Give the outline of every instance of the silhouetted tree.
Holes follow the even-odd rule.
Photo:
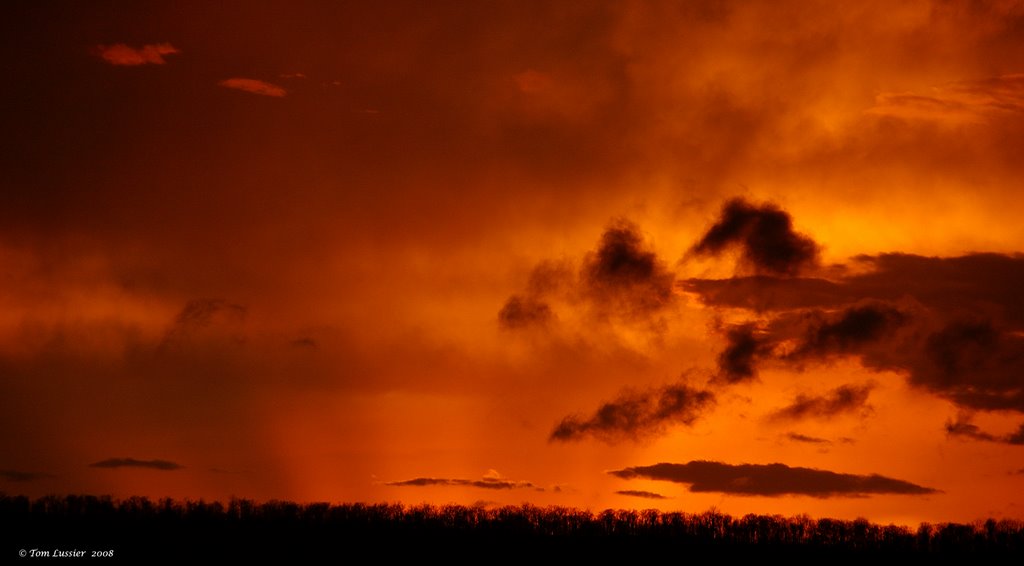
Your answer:
[[[201,552],[205,558],[243,559],[278,558],[291,562],[328,553],[371,551],[381,559],[457,553],[469,559],[477,546],[504,555],[562,554],[567,558],[608,558],[620,552],[625,558],[683,550],[687,556],[766,555],[824,557],[849,553],[862,556],[969,555],[999,558],[1020,556],[1024,548],[1024,524],[1018,521],[991,519],[970,524],[921,524],[915,531],[898,525],[879,526],[862,518],[852,521],[748,514],[737,520],[714,509],[695,514],[652,510],[605,510],[598,513],[563,507],[538,507],[530,504],[497,507],[445,505],[295,503],[275,500],[260,503],[232,497],[227,503],[133,497],[121,500],[87,495],[49,496],[34,499],[0,494],[0,524],[6,525],[5,538],[15,549],[0,548],[0,552],[14,552],[18,549],[76,545],[95,550],[112,547],[118,557],[135,562],[188,561]]]

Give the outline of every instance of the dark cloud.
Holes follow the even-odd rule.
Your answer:
[[[1005,437],[1005,441],[1010,444],[1017,445],[1024,445],[1024,423],[1022,423],[1015,432],[1010,434]]]
[[[717,307],[742,308],[758,312],[787,310],[840,305],[858,300],[856,294],[848,292],[843,284],[819,278],[786,278],[760,275],[723,279],[703,279],[691,278],[678,283],[683,290],[696,294],[705,305]]]
[[[759,331],[755,324],[742,324],[730,327],[726,334],[727,346],[718,356],[717,361],[719,371],[717,379],[730,383],[735,383],[751,379],[757,376],[756,365],[757,358],[770,353],[771,345],[769,341],[764,338],[764,333]]]
[[[132,458],[111,458],[90,464],[90,467],[101,468],[123,468],[127,467],[144,468],[166,471],[171,471],[183,468],[180,464],[174,462],[163,460],[140,460]]]
[[[663,269],[655,253],[647,250],[637,226],[628,221],[620,219],[607,228],[602,235],[598,249],[587,260],[584,269],[584,275],[592,285],[599,286],[626,287],[636,285],[643,285],[663,278]]]
[[[909,319],[909,315],[899,308],[879,301],[871,301],[836,312],[816,310],[777,314],[766,324],[745,323],[729,326],[726,335],[726,346],[717,358],[718,371],[717,380],[729,383],[735,383],[751,379],[757,375],[758,365],[765,360],[775,360],[786,363],[802,363],[809,360],[824,360],[835,355],[858,355],[878,361],[885,358],[884,352],[890,345],[877,346],[882,339],[889,337]],[[882,355],[875,354],[878,347],[883,349]]]
[[[796,359],[810,357],[819,358],[834,354],[858,353],[864,345],[877,341],[905,322],[907,315],[898,309],[889,305],[879,303],[852,307],[833,317],[810,324],[801,343],[789,356]]]
[[[1019,428],[1014,432],[1001,436],[984,431],[979,427],[971,422],[971,414],[961,413],[954,419],[948,420],[945,425],[947,436],[981,441],[994,442],[1000,442],[1013,445],[1020,445],[1024,444],[1024,424],[1021,424]]]
[[[674,274],[667,269],[654,252],[648,249],[637,226],[627,220],[617,220],[604,231],[597,249],[585,258],[580,277],[583,285],[593,300],[599,303],[612,305],[620,311],[639,315],[656,311],[666,306],[673,298]]]
[[[1024,338],[1019,331],[999,326],[991,320],[980,320],[973,318],[963,320],[952,320],[930,334],[916,346],[916,350],[891,352],[890,357],[881,361],[906,370],[912,384],[925,388],[952,401],[962,408],[984,410],[1012,410],[1024,413],[1024,391],[1020,386],[1020,376],[1024,374]]]
[[[485,477],[479,480],[421,477],[412,479],[385,483],[385,485],[400,487],[456,486],[463,486],[497,490],[502,490],[532,488],[536,489],[536,485],[526,481],[516,481],[498,477]]]
[[[625,439],[639,439],[659,433],[672,424],[692,425],[716,399],[711,391],[696,389],[684,384],[675,384],[642,392],[624,392],[616,400],[601,405],[592,417],[567,416],[559,423],[550,435],[551,440],[567,441],[578,440],[586,436],[593,436],[609,443]]]
[[[831,441],[826,439],[815,437],[793,432],[786,433],[786,438],[794,442],[824,445],[832,445]]]
[[[30,472],[14,470],[0,470],[0,477],[11,482],[28,482],[43,479],[53,478],[54,476],[49,474],[38,472]]]
[[[616,494],[621,495],[649,499],[657,499],[659,500],[668,499],[666,496],[653,492],[638,490],[620,490],[615,492]]]
[[[985,390],[998,390],[1008,392],[1019,385],[1018,377],[1024,369],[1024,341],[1019,337],[997,329],[989,320],[954,320],[927,337],[924,343],[924,353],[928,366],[918,367],[912,375],[912,381],[934,389],[953,390],[957,393],[968,395],[981,393]]]
[[[821,498],[836,497],[857,497],[875,494],[891,494],[920,495],[936,493],[936,490],[900,480],[877,475],[854,475],[801,467],[791,467],[780,463],[732,465],[714,461],[692,461],[686,464],[661,463],[649,466],[630,467],[608,473],[624,479],[634,479],[638,478],[668,481],[690,485],[690,492],[719,492],[728,494],[775,497],[787,495],[804,495]]]
[[[873,386],[869,384],[864,386],[844,385],[836,388],[822,396],[812,396],[801,394],[796,397],[792,403],[771,414],[770,419],[775,420],[797,420],[807,418],[828,418],[839,414],[848,413],[869,409],[867,402],[868,397]]]
[[[619,219],[612,222],[603,232],[596,249],[584,255],[577,271],[569,261],[543,261],[532,270],[526,291],[511,296],[498,313],[499,324],[506,329],[542,326],[556,319],[551,305],[556,301],[562,301],[576,309],[583,303],[599,319],[613,317],[634,322],[654,321],[657,315],[672,304],[674,299],[675,276],[649,247],[638,227],[628,220]]]
[[[1024,329],[1024,305],[1019,299],[1019,289],[1024,288],[1024,254],[977,253],[944,258],[895,253],[855,257],[845,275],[839,271],[835,280],[811,278],[783,278],[766,275],[717,280],[691,279],[681,282],[683,288],[700,296],[703,302],[711,306],[737,307],[761,311],[775,311],[817,307],[833,308],[872,299],[894,303],[905,297],[911,297],[923,306],[950,316],[963,316],[970,313],[999,321],[1016,329]]]
[[[502,328],[511,329],[546,325],[555,317],[548,304],[537,299],[516,295],[512,295],[498,313],[499,324]]]
[[[993,441],[998,440],[996,436],[983,431],[976,425],[969,421],[969,417],[964,415],[959,415],[956,419],[947,421],[945,425],[945,429],[948,436],[969,438],[974,440]]]
[[[741,198],[729,200],[723,207],[719,219],[691,250],[698,255],[718,255],[728,248],[740,248],[743,260],[756,272],[784,275],[795,275],[803,269],[817,263],[819,247],[811,238],[794,231],[790,215],[772,203],[767,203],[757,206]]]
[[[989,321],[954,321],[937,332],[930,335],[925,342],[925,352],[944,379],[954,380],[965,371],[976,368],[996,353],[996,347],[999,336]]]
[[[1019,300],[1020,289],[1024,288],[1024,256],[1017,254],[974,253],[956,257],[940,258],[896,253],[855,257],[850,265],[833,268],[834,280],[761,276],[721,280],[691,279],[680,284],[684,290],[697,294],[708,306],[739,307],[769,315],[763,339],[777,343],[788,339],[794,346],[776,361],[802,363],[840,355],[858,356],[865,367],[875,370],[903,372],[911,384],[951,401],[963,410],[1011,410],[1024,413],[1024,392],[1018,382],[1024,372],[1024,301]],[[756,372],[756,355],[749,370]]]

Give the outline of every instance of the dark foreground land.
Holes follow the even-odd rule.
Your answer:
[[[97,563],[188,563],[227,560],[233,563],[263,558],[278,562],[364,563],[436,557],[449,562],[477,562],[493,560],[594,560],[602,562],[656,557],[676,563],[702,563],[712,559],[855,559],[859,562],[874,558],[989,561],[1017,564],[1024,553],[1024,522],[991,520],[970,524],[923,524],[915,530],[893,525],[883,526],[860,519],[854,521],[754,515],[736,518],[713,511],[695,514],[611,509],[597,513],[567,508],[524,506],[496,508],[386,504],[300,504],[277,501],[262,503],[235,499],[227,503],[78,496],[32,498],[0,495],[0,564],[55,560]]]

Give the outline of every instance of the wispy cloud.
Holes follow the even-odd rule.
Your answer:
[[[957,124],[962,123],[977,122],[1009,113],[1019,114],[1024,113],[1024,74],[1009,74],[977,80],[957,81],[934,87],[927,92],[888,92],[877,94],[874,106],[867,111],[871,114],[917,120],[924,120]]]
[[[832,443],[830,440],[822,438],[810,436],[794,432],[790,432],[785,435],[787,439],[794,442],[823,445],[831,445]]]
[[[384,485],[400,487],[458,486],[462,486],[498,490],[523,489],[529,488],[536,489],[542,489],[535,486],[532,482],[507,479],[492,469],[480,479],[474,480],[469,479],[421,477],[405,480],[388,482]]]
[[[287,91],[281,86],[255,79],[245,78],[230,78],[219,82],[218,84],[224,87],[243,91],[254,94],[273,97],[283,97],[287,95]]]
[[[955,420],[948,420],[945,425],[947,436],[981,441],[996,442],[1000,442],[1013,445],[1020,445],[1024,444],[1024,424],[1020,425],[1017,431],[1004,435],[996,435],[983,430],[971,422],[972,414],[961,412]]]
[[[626,439],[635,440],[658,434],[671,424],[692,425],[703,413],[715,403],[715,395],[710,391],[691,387],[685,384],[675,384],[642,392],[624,391],[616,400],[602,404],[590,418],[583,418],[574,415],[565,417],[556,427],[550,435],[551,440],[568,441],[581,439],[589,435],[610,442]]]
[[[667,497],[658,493],[640,490],[620,490],[615,492],[616,494],[625,496],[649,499],[655,499],[659,500],[668,499]]]
[[[183,468],[180,464],[174,462],[163,460],[140,460],[132,458],[111,458],[90,464],[90,467],[111,469],[128,467],[153,469],[165,471],[171,471]]]
[[[135,66],[151,64],[161,65],[165,63],[164,56],[180,53],[178,49],[169,43],[149,44],[137,48],[121,43],[109,45],[101,45],[96,47],[97,54],[108,63],[118,66]]]
[[[778,410],[770,416],[770,420],[795,420],[812,417],[817,418],[828,418],[839,414],[859,411],[870,411],[870,407],[867,402],[872,387],[871,383],[863,386],[845,385],[836,388],[824,395],[818,396],[798,395],[792,403]]]
[[[668,311],[677,301],[673,290],[675,275],[653,249],[638,226],[629,220],[619,218],[611,222],[602,234],[596,248],[584,255],[575,274],[571,263],[546,261],[539,264],[531,275],[529,287],[525,292],[512,295],[501,308],[497,319],[504,329],[523,329],[546,326],[556,321],[552,300],[560,297],[570,304],[585,303],[596,320],[608,321],[612,319],[656,327],[660,315]]]

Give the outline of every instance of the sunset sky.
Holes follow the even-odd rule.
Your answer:
[[[83,493],[181,498],[545,505],[811,515],[909,524],[1024,516],[1024,1],[740,2],[387,1],[378,2],[18,2],[0,8],[3,122],[0,193],[0,493],[17,494]]]

